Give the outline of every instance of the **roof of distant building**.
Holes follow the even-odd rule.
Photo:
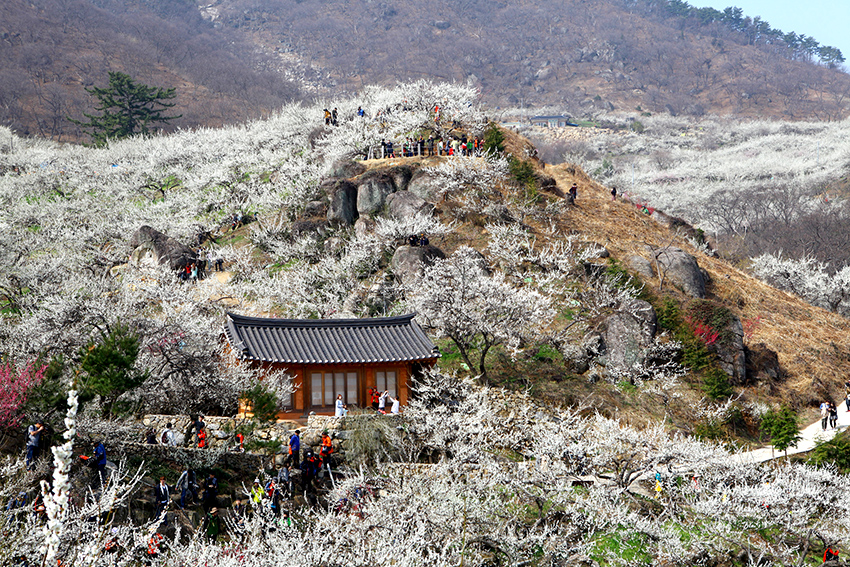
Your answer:
[[[285,319],[249,317],[228,313],[225,328],[226,336],[236,354],[242,359],[291,364],[333,364],[407,362],[434,360],[440,356],[438,349],[413,319],[415,314],[383,318],[349,319]]]

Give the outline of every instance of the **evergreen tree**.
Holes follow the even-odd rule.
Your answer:
[[[774,448],[784,452],[787,459],[787,448],[797,445],[801,438],[799,432],[798,419],[796,414],[790,407],[784,406],[778,410],[771,410],[762,417],[761,429],[771,437],[771,441]]]
[[[84,114],[88,122],[68,119],[73,123],[88,129],[95,145],[103,146],[110,140],[124,139],[139,133],[147,136],[150,126],[159,123],[166,123],[183,115],[167,116],[164,113],[166,109],[173,107],[175,103],[165,102],[176,97],[175,88],[165,89],[134,82],[130,76],[120,72],[109,72],[109,87],[101,88],[95,86],[85,90],[99,101],[96,110],[101,111],[102,115]]]
[[[91,342],[80,350],[80,368],[85,375],[80,388],[84,399],[99,395],[101,399],[104,418],[113,416],[113,407],[118,398],[124,393],[141,385],[147,377],[147,373],[136,371],[135,366],[139,350],[139,338],[125,326],[118,323],[109,333],[101,332],[100,342]]]

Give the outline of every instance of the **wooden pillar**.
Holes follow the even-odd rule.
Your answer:
[[[401,405],[406,405],[408,398],[409,365],[399,366],[397,373],[398,398]]]

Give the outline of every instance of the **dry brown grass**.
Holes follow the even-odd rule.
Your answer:
[[[778,354],[780,363],[789,377],[780,389],[784,400],[790,402],[810,402],[828,394],[840,399],[850,359],[850,321],[838,315],[810,305],[793,295],[776,289],[753,277],[722,259],[701,254],[688,243],[685,238],[641,212],[635,205],[619,200],[612,202],[609,188],[597,183],[578,168],[568,165],[544,167],[545,172],[555,178],[561,188],[566,189],[575,181],[579,188],[577,204],[563,218],[564,226],[607,248],[614,257],[622,260],[632,255],[646,255],[645,246],[677,246],[693,254],[700,264],[710,275],[709,298],[722,303],[744,320],[760,320],[747,344],[763,343]],[[646,283],[658,291],[660,281],[652,280]]]

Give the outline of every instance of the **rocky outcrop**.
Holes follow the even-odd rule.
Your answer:
[[[349,226],[353,225],[358,216],[356,203],[357,199],[358,188],[352,182],[345,180],[339,180],[330,185],[326,190],[330,200],[327,213],[327,217],[328,221]]]
[[[329,173],[330,177],[343,178],[351,178],[360,175],[366,171],[366,167],[362,163],[352,160],[346,160],[342,159],[335,162],[331,167]]]
[[[431,214],[434,210],[434,206],[409,191],[399,191],[389,195],[386,200],[387,211],[391,217],[399,218],[400,219],[415,216],[419,214]]]
[[[646,349],[652,344],[657,328],[656,315],[653,308],[648,302],[635,299],[623,304],[618,311],[604,319],[584,340],[585,348],[591,357],[604,357],[608,374],[626,370],[643,361]]]
[[[424,246],[410,246],[404,245],[396,249],[391,261],[391,268],[396,278],[404,285],[412,285],[421,274],[424,268],[433,264],[434,260],[438,258],[442,259],[446,256],[440,249],[432,245]]]
[[[436,202],[439,198],[444,188],[443,184],[440,180],[429,174],[420,170],[412,178],[407,187],[408,191],[416,195],[429,202]]]
[[[733,315],[728,324],[722,329],[718,329],[723,340],[711,345],[710,349],[717,355],[717,361],[720,368],[730,376],[732,384],[742,384],[746,381],[747,373],[743,326],[739,318]]]
[[[659,278],[663,277],[681,288],[683,292],[695,298],[706,298],[706,282],[705,277],[695,258],[681,249],[673,247],[668,247],[653,251],[653,256],[658,265],[660,273]]]
[[[396,191],[393,177],[387,173],[383,172],[375,172],[373,173],[368,173],[360,178],[357,187],[357,193],[356,206],[358,214],[363,215],[367,215],[374,214],[381,211],[385,205],[387,196]]]
[[[196,261],[197,257],[193,250],[174,239],[148,226],[142,226],[131,237],[129,245],[132,250],[130,256],[130,263],[137,266],[146,263],[151,263],[156,265],[167,266],[173,270],[179,270]]]
[[[638,255],[634,255],[626,258],[626,265],[629,270],[636,273],[641,277],[648,279],[654,277],[654,272],[650,261]]]
[[[412,178],[413,172],[408,166],[399,166],[386,171],[392,177],[395,189],[398,191],[402,191],[407,190],[409,182]]]

